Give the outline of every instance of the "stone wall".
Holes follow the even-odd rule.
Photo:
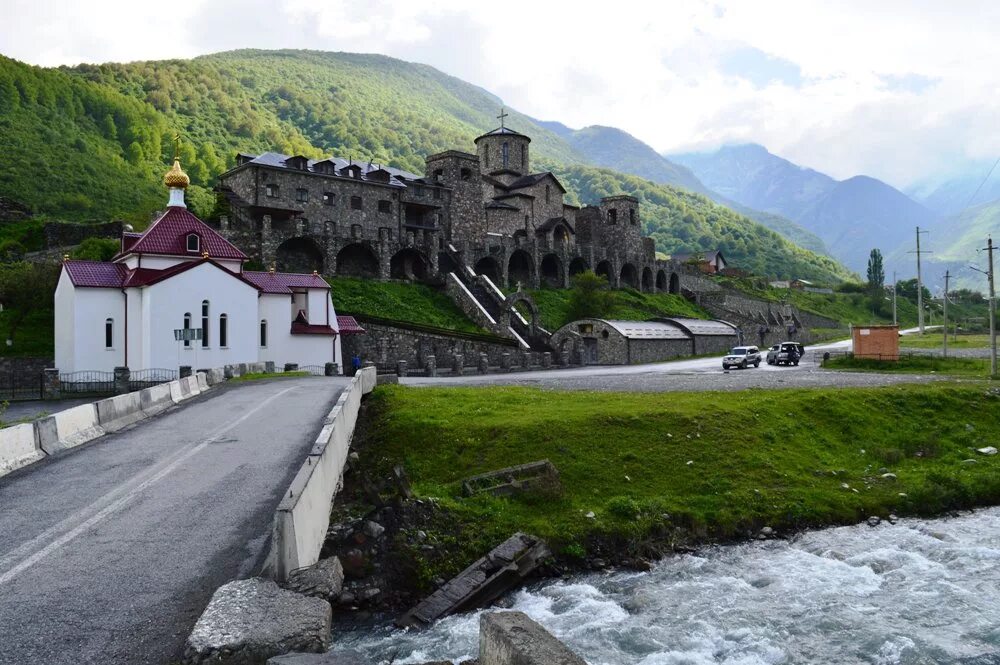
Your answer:
[[[393,366],[400,360],[406,361],[409,369],[424,368],[425,357],[434,355],[438,368],[449,368],[453,365],[456,354],[462,354],[464,367],[476,367],[481,353],[486,353],[492,366],[500,366],[503,353],[518,354],[519,350],[515,342],[503,343],[499,338],[494,342],[479,340],[459,334],[436,333],[373,322],[362,316],[357,317],[367,334],[342,337],[342,349],[345,358],[351,358],[357,353],[363,361],[371,361],[378,365]]]
[[[63,222],[49,222],[44,225],[43,230],[45,237],[46,247],[50,249],[66,247],[77,245],[90,237],[105,238],[119,240],[123,231],[123,221],[113,221],[99,224],[78,224]]]

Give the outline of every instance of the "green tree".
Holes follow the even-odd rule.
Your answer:
[[[871,250],[867,266],[867,279],[869,292],[873,294],[880,292],[883,289],[885,278],[882,255],[879,249],[875,248]]]
[[[897,295],[907,299],[915,304],[917,301],[917,280],[914,278],[909,280],[897,281]],[[929,290],[926,286],[922,286],[923,302],[930,302],[931,298],[931,294]]]
[[[614,295],[606,278],[588,270],[573,277],[572,282],[572,290],[569,301],[568,313],[570,320],[585,318],[600,318],[609,316],[614,306]]]
[[[86,239],[76,247],[71,256],[76,259],[98,261],[109,261],[120,251],[120,241],[108,238],[99,238],[94,237]]]
[[[18,328],[33,311],[53,308],[53,296],[59,272],[58,266],[24,262],[16,262],[0,267],[0,300],[8,313],[7,320],[8,327],[7,338],[14,340]]]
[[[23,260],[26,250],[23,244],[16,240],[8,239],[0,243],[0,262],[7,263],[17,262]]]

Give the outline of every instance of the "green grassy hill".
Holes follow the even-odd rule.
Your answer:
[[[495,126],[501,100],[482,89],[428,67],[382,56],[304,51],[233,51],[194,59],[42,69],[0,57],[0,128],[5,139],[4,158],[0,164],[0,194],[29,204],[40,216],[80,220],[119,218],[141,225],[164,201],[159,179],[173,151],[172,136],[178,131],[183,137],[181,158],[193,182],[188,199],[196,215],[209,216],[215,200],[209,189],[237,152],[273,150],[314,156],[336,154],[422,172],[424,155],[446,149],[471,149],[474,137]],[[774,276],[794,276],[829,282],[847,273],[832,260],[798,248],[749,219],[679,189],[597,168],[558,134],[512,110],[508,124],[531,135],[535,169],[551,169],[565,179],[573,201],[586,202],[603,193],[631,192],[641,198],[646,225],[662,252],[721,247],[735,264]]]

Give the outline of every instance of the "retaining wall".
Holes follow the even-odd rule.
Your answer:
[[[326,418],[312,450],[294,478],[275,514],[268,568],[272,576],[284,582],[292,571],[316,563],[328,530],[332,501],[341,484],[341,480],[363,395],[370,393],[375,387],[377,377],[375,367],[365,367],[356,374]]]
[[[45,453],[40,448],[36,430],[32,424],[22,424],[0,430],[0,476],[22,467],[33,463],[45,457]]]

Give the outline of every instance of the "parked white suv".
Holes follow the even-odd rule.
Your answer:
[[[723,357],[722,366],[724,370],[734,367],[745,369],[752,365],[758,368],[761,362],[761,355],[757,346],[740,346],[732,348],[727,355]]]

